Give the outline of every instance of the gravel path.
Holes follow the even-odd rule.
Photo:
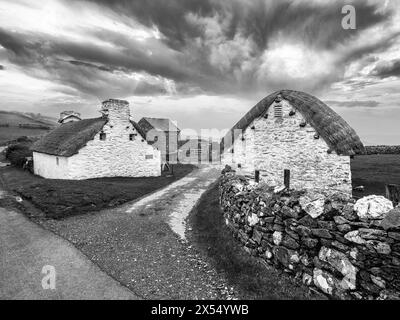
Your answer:
[[[167,187],[144,198],[134,203],[127,204],[118,208],[105,210],[95,213],[72,217],[59,221],[53,220],[41,221],[44,226],[69,240],[104,271],[126,286],[139,297],[150,299],[206,299],[229,298],[229,290],[226,290],[224,279],[220,277],[211,265],[201,259],[200,253],[185,239],[185,220],[192,208],[209,185],[216,180],[220,173],[220,167],[202,167]]]

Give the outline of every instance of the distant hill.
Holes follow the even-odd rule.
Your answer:
[[[57,119],[39,114],[31,113],[25,113],[13,111],[4,111],[0,110],[0,125],[8,124],[10,126],[18,126],[21,124],[42,125],[49,126],[53,128],[57,125]]]
[[[4,144],[8,142],[16,139],[22,136],[35,137],[43,135],[57,126],[57,119],[33,113],[26,113],[11,111],[4,111],[0,110],[0,145]]]

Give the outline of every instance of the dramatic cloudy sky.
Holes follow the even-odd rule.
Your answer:
[[[181,128],[228,128],[259,100],[276,89],[295,89],[312,93],[326,102],[357,130],[365,144],[400,144],[400,0],[361,0],[357,1],[291,0],[142,0],[124,1],[0,0],[0,109],[42,113],[53,116],[64,110],[80,111],[85,117],[97,116],[100,102],[109,97],[127,99],[131,104],[133,116],[137,120],[143,115],[166,117],[177,120]],[[342,15],[341,10],[344,4],[354,4],[357,15],[357,30],[344,30],[341,25]]]

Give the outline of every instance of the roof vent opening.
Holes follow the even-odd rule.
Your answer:
[[[283,112],[282,105],[278,104],[274,106],[274,114],[275,118],[282,118],[283,116]]]

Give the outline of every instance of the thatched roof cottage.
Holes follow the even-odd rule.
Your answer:
[[[315,97],[303,92],[288,90],[281,90],[273,93],[262,100],[247,113],[227,134],[222,141],[222,162],[229,165],[245,174],[254,176],[272,186],[283,186],[286,178],[286,182],[290,181],[290,187],[297,189],[306,189],[319,190],[329,194],[338,192],[350,196],[352,192],[351,177],[350,157],[364,152],[364,147],[356,133],[342,118],[324,103]]]
[[[57,179],[83,179],[103,177],[124,177],[157,176],[161,175],[161,153],[146,142],[145,136],[140,127],[131,119],[128,101],[113,99],[103,101],[101,110],[102,116],[98,118],[87,119],[65,123],[46,135],[32,146],[34,166],[34,173],[46,178]]]

